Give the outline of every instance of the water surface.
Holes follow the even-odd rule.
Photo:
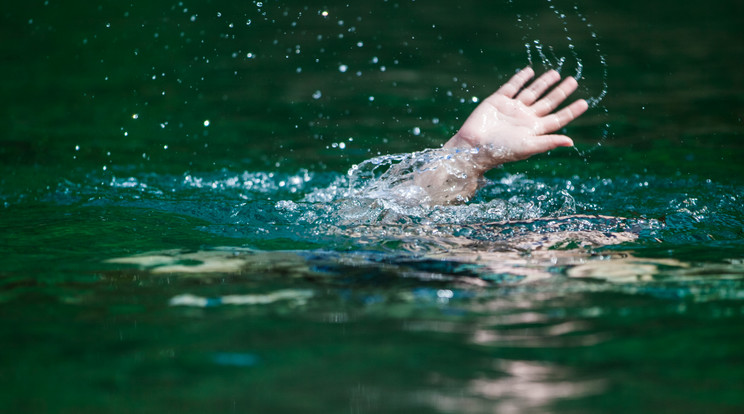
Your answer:
[[[393,1],[317,6],[296,2],[97,2],[74,6],[49,0],[7,6],[2,13],[0,141],[1,263],[0,274],[0,404],[17,412],[196,412],[659,412],[739,412],[744,404],[744,316],[743,97],[742,6],[730,0],[704,4],[567,2]],[[478,103],[526,63],[582,76],[579,95],[597,104],[566,130],[578,145],[495,169],[475,199],[468,205],[430,208],[375,199],[368,191],[371,176],[354,175],[353,165],[369,168],[369,159],[388,161],[443,144]]]

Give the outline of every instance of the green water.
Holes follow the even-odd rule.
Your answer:
[[[743,12],[740,2],[581,2],[546,1],[520,2],[371,1],[358,4],[308,5],[302,2],[169,1],[64,3],[52,0],[7,4],[0,13],[0,117],[0,412],[320,412],[540,413],[545,412],[740,412],[744,405],[744,127]],[[566,129],[578,148],[558,150],[489,172],[490,181],[469,205],[431,209],[373,204],[349,194],[349,168],[373,157],[435,148],[448,139],[477,104],[529,60],[539,72],[565,56],[564,76],[583,69],[579,97],[604,99]],[[636,240],[587,246],[586,234],[613,236],[620,230],[639,235]],[[535,239],[561,238],[554,247],[533,250]],[[546,63],[537,55],[535,44],[553,48]]]

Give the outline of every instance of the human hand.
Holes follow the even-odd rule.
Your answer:
[[[484,148],[488,150],[478,158],[478,168],[484,172],[505,162],[521,160],[555,148],[573,146],[573,141],[566,135],[550,134],[565,126],[586,111],[588,107],[587,101],[580,99],[553,114],[553,112],[579,85],[573,77],[565,78],[558,86],[552,88],[560,79],[559,73],[553,69],[545,73],[525,87],[535,73],[530,67],[526,67],[516,74],[505,84],[480,104],[467,119],[459,131],[445,144],[443,148]]]

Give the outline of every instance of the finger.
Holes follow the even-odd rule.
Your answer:
[[[520,71],[516,74],[506,83],[497,90],[495,94],[500,94],[510,98],[513,98],[526,83],[530,79],[534,76],[534,72],[531,67],[526,67]]]
[[[574,146],[573,140],[569,137],[565,135],[551,134],[549,135],[542,135],[543,139],[548,142],[552,149],[559,147],[569,147]]]
[[[526,88],[519,92],[516,99],[521,101],[526,105],[531,105],[553,85],[560,80],[560,75],[556,70],[551,70],[541,75]]]
[[[573,141],[568,137],[564,135],[541,135],[529,140],[527,143],[527,148],[525,154],[527,157],[552,150],[559,147],[569,147],[573,146]]]
[[[582,114],[588,109],[588,105],[586,101],[582,99],[579,99],[568,106],[553,114],[541,118],[538,124],[537,133],[539,135],[550,133],[556,131],[565,126]]]
[[[542,116],[547,115],[560,105],[565,99],[577,89],[578,83],[572,76],[565,79],[554,89],[543,98],[532,105],[532,108],[537,116]]]

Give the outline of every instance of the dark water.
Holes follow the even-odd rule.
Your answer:
[[[744,123],[744,43],[744,11],[740,2],[582,2],[382,1],[329,5],[283,2],[97,2],[68,4],[52,0],[6,4],[1,14],[0,229],[0,407],[7,412],[444,412],[448,413],[611,412],[740,412],[744,405]],[[539,71],[560,64],[564,75],[582,74],[579,96],[599,102],[566,130],[578,145],[493,170],[475,200],[465,206],[432,208],[372,201],[351,190],[367,185],[346,171],[370,158],[437,147],[452,135],[472,109],[518,68],[530,63]]]

